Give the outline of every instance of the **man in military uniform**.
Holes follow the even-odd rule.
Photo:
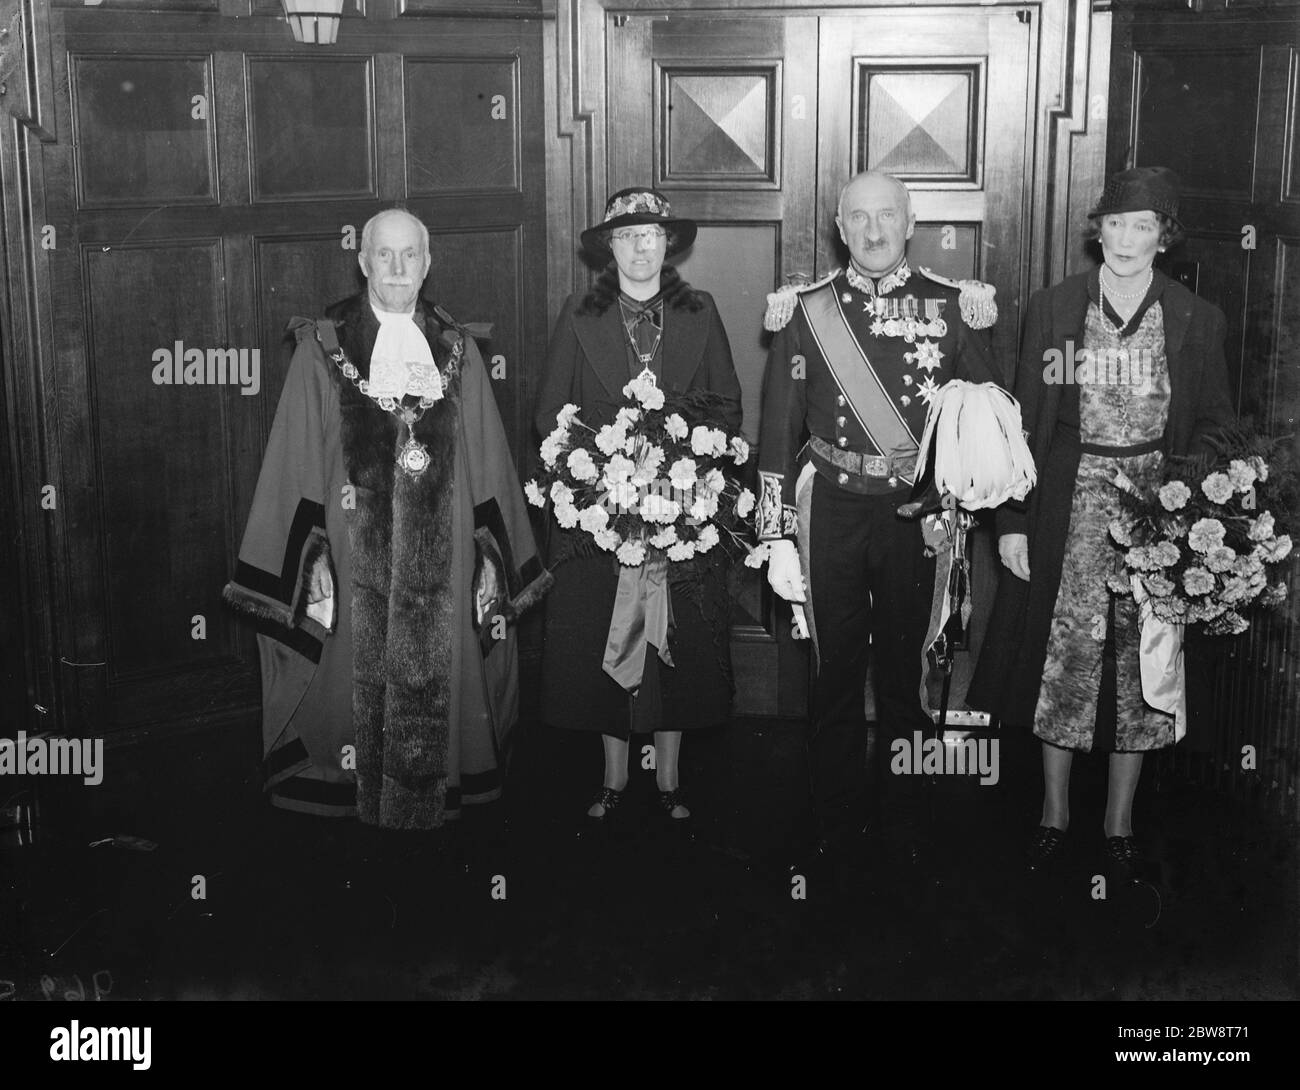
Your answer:
[[[818,664],[811,696],[809,753],[812,791],[822,852],[838,850],[867,823],[865,693],[870,646],[875,651],[873,683],[882,754],[890,740],[930,726],[918,700],[922,655],[933,590],[934,560],[925,556],[921,524],[900,519],[896,509],[908,500],[928,404],[947,380],[998,381],[987,330],[996,318],[992,288],[972,280],[960,284],[909,266],[904,252],[916,226],[906,187],[888,175],[868,171],[851,179],[841,192],[836,223],[851,256],[851,267],[810,288],[781,290],[770,297],[766,326],[775,332],[765,375],[759,453],[760,495],[757,513],[759,540],[771,542],[768,581],[782,598],[805,605]]]

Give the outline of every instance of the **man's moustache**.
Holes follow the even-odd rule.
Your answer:
[[[414,282],[411,278],[383,277],[380,282],[384,286],[401,286],[406,287],[413,286]]]

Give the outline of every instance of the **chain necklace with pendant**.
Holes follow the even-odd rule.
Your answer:
[[[661,345],[663,334],[662,328],[658,328],[657,335],[649,352],[644,353],[639,350],[633,330],[637,322],[629,323],[626,316],[627,309],[622,299],[619,301],[623,316],[623,326],[632,351],[644,368],[648,368],[654,359]],[[638,313],[647,315],[651,313],[649,309],[642,309]]]
[[[361,377],[358,370],[340,346],[326,354],[363,395],[394,416],[408,428],[408,439],[399,452],[396,463],[409,478],[418,478],[428,467],[431,460],[426,446],[414,438],[414,426],[440,398],[421,396],[417,406],[407,407],[394,397],[373,398],[369,392],[369,381]],[[463,336],[458,335],[443,379],[444,389],[458,370],[464,349]]]

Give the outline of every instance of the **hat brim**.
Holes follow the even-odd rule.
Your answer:
[[[672,256],[689,248],[695,241],[698,228],[696,223],[689,219],[657,216],[649,213],[628,213],[593,226],[582,232],[581,239],[584,248],[593,253],[605,256],[613,254],[608,237],[611,232],[626,226],[650,225],[661,226],[673,232],[676,242],[668,248],[666,256]]]
[[[1107,215],[1134,212],[1148,211],[1167,217],[1179,230],[1186,230],[1178,216],[1166,211],[1145,205],[1133,208],[1117,206],[1111,207],[1099,205],[1087,214],[1087,218],[1094,219]]]

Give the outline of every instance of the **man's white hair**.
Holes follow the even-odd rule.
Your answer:
[[[837,203],[837,216],[843,218],[843,203],[845,194],[853,184],[861,180],[869,178],[878,178],[886,180],[893,184],[902,196],[905,215],[910,218],[912,212],[910,198],[910,193],[905,184],[892,175],[879,171],[869,170],[858,173],[845,182],[840,191]]]
[[[369,219],[363,227],[361,238],[361,252],[369,252],[374,225],[383,218],[396,214],[405,217],[417,225],[420,231],[423,247],[426,254],[430,253],[430,238],[427,226],[417,217],[405,209],[395,207],[380,211]]]

